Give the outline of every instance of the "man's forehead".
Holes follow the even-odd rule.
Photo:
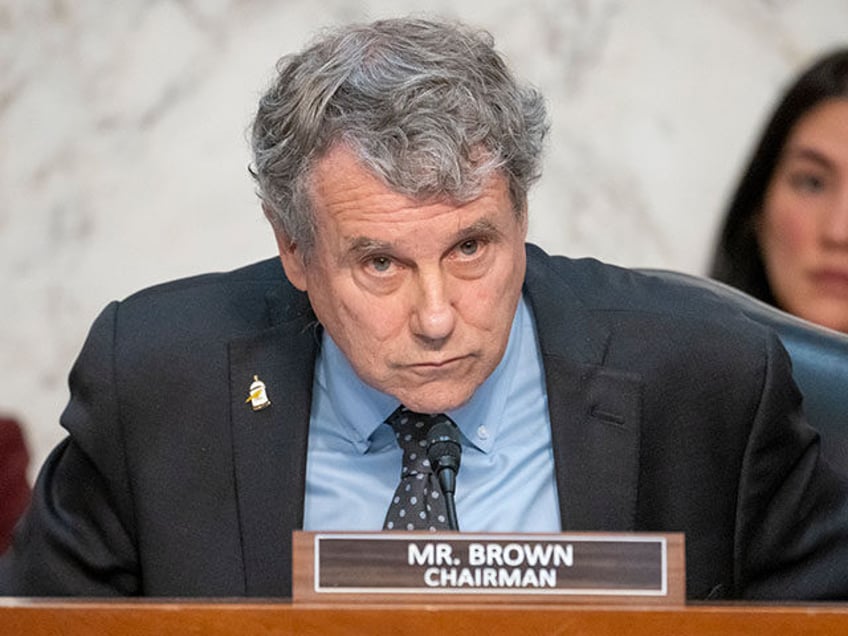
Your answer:
[[[473,237],[480,238],[491,237],[502,234],[503,230],[498,225],[496,221],[486,216],[475,220],[470,223],[459,225],[456,230],[446,237],[451,244]],[[397,248],[397,242],[390,239],[383,239],[370,236],[358,235],[351,235],[344,238],[348,251],[366,254],[391,250]]]

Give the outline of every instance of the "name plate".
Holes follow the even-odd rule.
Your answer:
[[[298,531],[293,534],[293,601],[300,602],[419,600],[431,603],[441,596],[452,602],[649,603],[681,606],[685,601],[685,567],[683,534],[609,533],[547,534],[491,534],[411,532],[339,533]]]

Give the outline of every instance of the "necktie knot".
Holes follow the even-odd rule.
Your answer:
[[[387,423],[393,428],[398,444],[403,452],[402,475],[425,475],[432,472],[428,458],[427,460],[428,433],[437,423],[450,419],[443,414],[423,414],[415,413],[401,406],[387,419]]]
[[[384,524],[384,529],[434,529],[448,529],[444,499],[427,457],[428,435],[430,429],[438,423],[450,419],[444,414],[421,414],[413,412],[401,405],[386,421],[393,429],[398,443],[403,453],[400,481],[388,510]]]

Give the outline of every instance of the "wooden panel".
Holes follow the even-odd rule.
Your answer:
[[[612,607],[563,605],[356,605],[294,605],[287,602],[249,603],[236,602],[200,603],[149,601],[128,602],[46,601],[38,600],[0,599],[0,634],[36,636],[61,634],[65,636],[117,634],[128,636],[156,634],[161,636],[201,634],[207,636],[230,634],[297,634],[317,636],[395,634],[430,636],[441,633],[501,635],[531,634],[535,636],[571,634],[590,636],[606,634],[636,636],[663,634],[697,634],[726,636],[760,634],[811,636],[848,634],[848,605],[772,606],[717,605],[670,608],[622,606]]]

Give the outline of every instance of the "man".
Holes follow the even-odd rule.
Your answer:
[[[464,531],[678,531],[686,533],[688,596],[695,598],[848,598],[848,491],[819,459],[818,436],[803,422],[786,355],[774,336],[704,294],[588,260],[573,262],[525,245],[528,188],[537,177],[547,124],[542,98],[514,81],[486,35],[455,25],[413,20],[392,20],[340,29],[280,63],[278,77],[260,103],[253,131],[254,169],[263,208],[275,231],[281,257],[225,274],[208,275],[155,287],[107,307],[95,323],[70,377],[71,399],[61,422],[70,435],[48,459],[36,486],[33,505],[0,576],[4,593],[44,595],[289,596],[292,529],[376,530],[409,522],[393,498],[403,454],[395,439],[399,420],[444,413],[460,427],[464,458],[457,485],[457,513]]]

